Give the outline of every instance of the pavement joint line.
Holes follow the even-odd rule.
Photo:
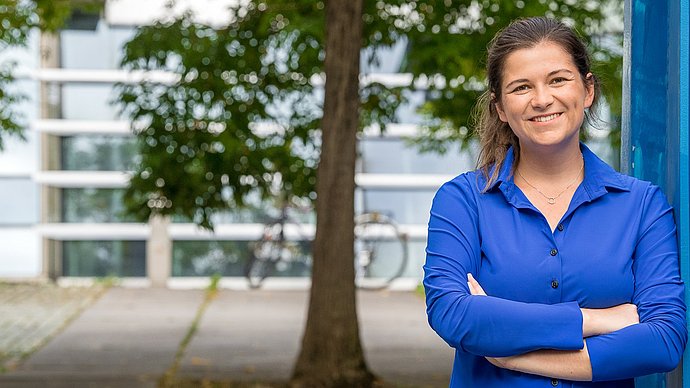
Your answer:
[[[176,381],[178,371],[187,347],[197,332],[199,324],[211,302],[215,299],[218,293],[220,276],[216,275],[212,275],[210,280],[210,284],[206,289],[204,299],[200,305],[194,318],[185,336],[181,341],[172,364],[166,371],[162,377],[158,386],[161,387],[173,387],[177,386]]]

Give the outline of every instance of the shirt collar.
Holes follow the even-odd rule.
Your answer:
[[[585,165],[585,175],[582,185],[589,197],[590,201],[595,199],[607,193],[611,189],[623,191],[630,191],[630,184],[623,179],[620,174],[594,154],[585,144],[581,142],[580,146]],[[488,187],[487,192],[499,187],[508,199],[513,198],[514,184],[512,167],[514,159],[514,150],[512,145],[507,152],[503,164],[496,180],[492,185]],[[489,171],[489,177],[493,172],[493,168]]]
[[[628,180],[623,179],[623,176],[603,161],[584,144],[580,142],[580,147],[582,152],[585,164],[585,177],[583,182],[583,186],[592,200],[605,194],[611,189],[621,191],[630,191],[630,184]]]

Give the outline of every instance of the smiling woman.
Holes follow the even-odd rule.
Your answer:
[[[434,330],[457,351],[450,386],[529,387],[566,385],[570,387],[634,387],[633,377],[672,369],[678,364],[687,340],[683,286],[679,273],[675,226],[672,211],[658,186],[617,173],[579,141],[579,133],[586,118],[594,112],[599,92],[597,77],[592,73],[586,47],[572,30],[551,18],[529,18],[515,21],[493,39],[488,50],[487,68],[489,87],[479,104],[482,111],[479,127],[481,150],[477,170],[459,176],[443,185],[434,197],[429,224],[424,283],[429,321]]]

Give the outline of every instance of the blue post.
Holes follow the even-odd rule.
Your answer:
[[[639,178],[651,181],[663,188],[674,209],[678,230],[680,253],[681,274],[686,284],[686,302],[690,303],[690,161],[689,153],[690,97],[690,0],[625,0],[625,47],[623,117],[621,163],[622,170]],[[682,366],[670,374],[646,376],[635,380],[637,387],[690,387],[690,353],[686,350]]]
[[[690,304],[690,154],[690,63],[690,0],[674,1],[674,11],[677,16],[678,29],[672,36],[670,46],[675,48],[674,52],[678,55],[677,60],[670,68],[670,74],[677,79],[677,84],[669,88],[669,96],[673,95],[678,97],[677,108],[673,117],[678,120],[677,125],[673,125],[676,137],[676,142],[671,142],[671,149],[676,151],[673,169],[675,173],[676,183],[672,197],[678,229],[680,254],[681,271],[686,285],[685,294],[686,303]],[[690,351],[686,349],[683,360],[682,387],[690,387]],[[690,320],[690,310],[686,314],[686,325]]]
[[[681,0],[679,6],[679,62],[678,66],[679,70],[679,110],[678,153],[679,157],[678,164],[678,194],[673,202],[676,213],[676,219],[678,224],[681,268],[686,285],[685,292],[686,303],[690,303],[690,253],[690,0]],[[683,387],[690,387],[690,350],[686,349],[683,364]],[[690,320],[690,310],[686,314],[686,325]]]

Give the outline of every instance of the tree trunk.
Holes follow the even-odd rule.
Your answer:
[[[356,151],[356,134],[359,123],[359,66],[362,34],[362,0],[332,0],[326,2],[326,46],[325,71],[326,75],[321,157],[317,175],[316,234],[313,249],[312,282],[307,320],[300,353],[291,380],[291,387],[370,387],[376,379],[366,366],[359,335],[354,278],[354,183]]]

